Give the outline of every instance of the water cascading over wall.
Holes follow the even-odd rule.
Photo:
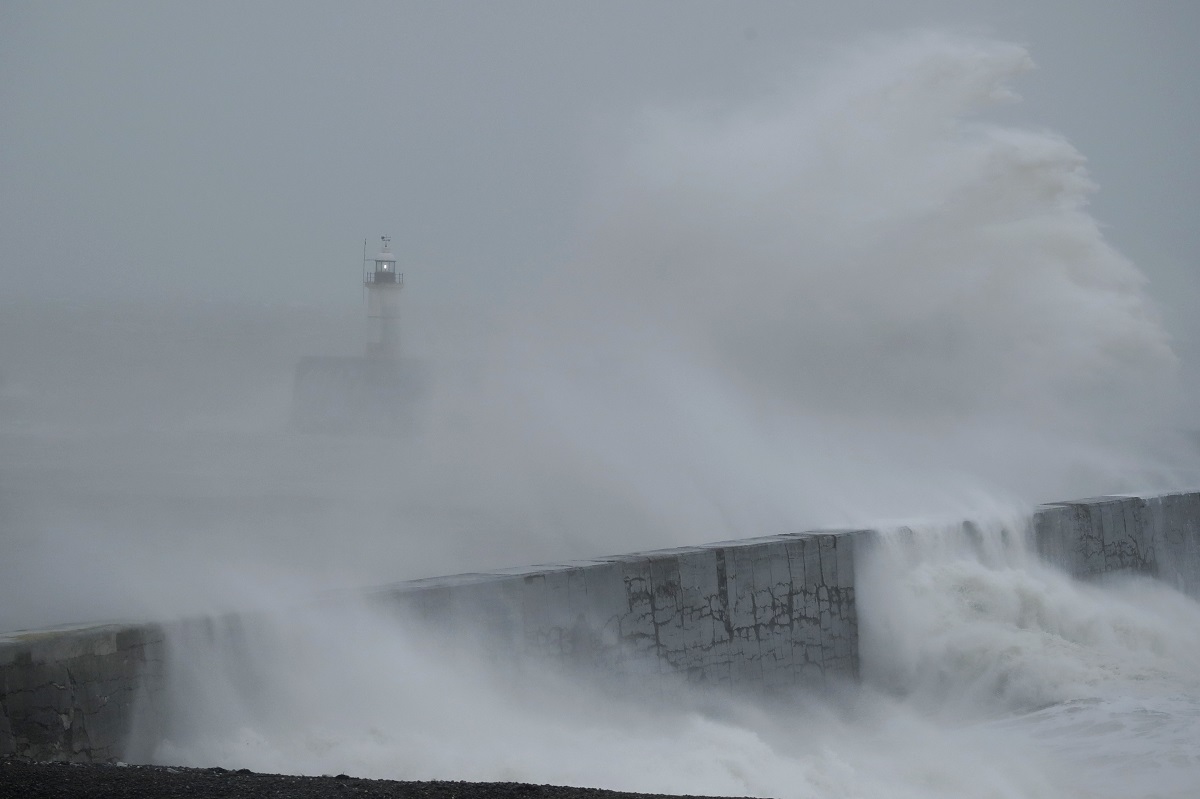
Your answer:
[[[522,569],[421,580],[371,590],[371,602],[435,627],[483,631],[493,657],[517,660],[528,657],[657,686],[662,691],[690,683],[731,691],[768,694],[857,677],[859,669],[856,563],[879,533],[869,530],[836,530],[782,535]],[[212,636],[214,625],[239,625],[236,617],[160,625],[110,626],[15,634],[0,638],[0,755],[99,762],[135,757],[171,719],[164,688],[170,667],[167,637],[181,632]],[[1027,531],[1040,558],[1074,576],[1087,579],[1124,571],[1152,575],[1193,596],[1200,596],[1200,492],[1137,497],[1106,497],[1047,505],[1037,510]]]

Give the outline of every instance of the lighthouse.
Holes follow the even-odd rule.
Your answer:
[[[404,275],[398,271],[395,256],[390,249],[390,236],[381,236],[382,248],[369,264],[364,257],[364,285],[367,303],[367,313],[370,329],[367,344],[368,357],[395,361],[399,354],[399,332],[400,298],[404,284]]]
[[[404,285],[404,277],[390,248],[390,237],[382,236],[380,251],[372,257],[367,256],[367,241],[363,243],[362,283],[367,306],[368,330],[365,355],[320,355],[302,357],[296,369],[291,419],[293,426],[301,432],[342,434],[401,435],[413,425],[427,379],[425,363],[420,359],[400,352],[400,298]]]

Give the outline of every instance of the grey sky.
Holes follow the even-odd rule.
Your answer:
[[[1101,190],[1093,206],[1113,242],[1145,271],[1185,352],[1200,332],[1190,313],[1200,299],[1194,263],[1200,242],[1194,202],[1200,183],[1197,151],[1200,6],[1190,3],[1007,2],[820,3],[607,2],[403,3],[5,3],[0,8],[0,279],[4,296],[24,301],[99,297],[231,299],[270,303],[357,302],[356,273],[361,237],[390,233],[431,294],[480,297],[530,286],[573,255],[593,177],[612,156],[613,138],[640,108],[692,102],[735,104],[768,88],[826,49],[867,32],[931,25],[964,28],[1028,44],[1041,69],[1017,86],[1026,100],[1005,118],[1061,131],[1086,155]]]

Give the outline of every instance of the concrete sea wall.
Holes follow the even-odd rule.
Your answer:
[[[0,636],[0,756],[13,754],[39,760],[105,761],[121,759],[134,732],[135,706],[162,689],[164,669],[164,642],[162,629],[155,625],[127,626],[109,625],[79,629],[61,629]]]
[[[662,690],[691,683],[723,690],[768,693],[857,677],[859,667],[855,567],[877,533],[869,530],[832,530],[774,536],[530,568],[421,580],[373,589],[368,596],[398,613],[439,624],[471,625],[487,634],[489,649],[497,658],[527,656],[656,685]],[[0,636],[0,755],[87,761],[116,760],[131,756],[138,738],[153,737],[167,705],[161,701],[168,665],[164,626],[145,625],[56,630]],[[1200,493],[1176,493],[1146,497],[1105,497],[1043,506],[1034,515],[1030,532],[1041,558],[1083,579],[1125,570],[1155,575],[1194,596],[1200,596]]]
[[[1043,559],[1077,577],[1094,577],[1114,572],[1131,571],[1154,575],[1193,597],[1200,597],[1200,492],[1160,494],[1144,498],[1132,496],[1102,497],[1042,506],[1034,516],[1034,533],[1037,550]]]
[[[375,590],[374,598],[403,612],[438,623],[447,619],[473,626],[488,636],[489,649],[594,670],[619,678],[623,676],[679,675],[687,682],[737,689],[767,690],[857,675],[858,665],[854,577],[855,546],[862,546],[871,532],[846,530],[774,536],[524,569],[412,582]]]

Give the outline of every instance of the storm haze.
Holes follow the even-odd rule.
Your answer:
[[[1200,11],[1192,4],[1019,2],[807,3],[6,3],[0,10],[0,632],[74,622],[161,620],[267,607],[272,612],[178,627],[169,640],[175,729],[145,755],[158,762],[415,778],[517,779],[651,790],[790,796],[1051,796],[1164,795],[1195,782],[1196,602],[1159,584],[1087,585],[1040,564],[1012,536],[1039,501],[1197,486],[1200,415],[1200,226],[1195,225]],[[879,528],[886,543],[862,570],[863,685],[770,710],[699,695],[671,707],[611,697],[562,675],[513,674],[462,639],[442,643],[329,598],[400,580],[849,525]],[[364,412],[346,429],[302,430],[294,421],[298,367],[309,357],[363,360],[372,335],[361,269],[387,235],[404,279],[398,335],[401,368],[420,386],[385,423]],[[963,517],[993,545],[993,560],[959,545]],[[272,678],[250,707],[238,692]]]
[[[1114,5],[1080,14],[1037,6],[851,7],[513,3],[321,7],[8,4],[2,12],[2,199],[4,478],[8,541],[29,558],[8,558],[3,627],[229,602],[224,578],[258,584],[269,573],[304,590],[900,516],[1042,501],[1068,494],[1186,482],[1189,464],[1174,429],[1195,427],[1195,236],[1185,202],[1197,180],[1187,132],[1195,109],[1186,5],[1143,14]],[[294,365],[305,355],[361,355],[366,340],[359,258],[389,233],[406,278],[400,346],[436,376],[407,436],[301,437],[288,427]],[[46,574],[77,573],[68,596]]]
[[[1198,180],[1191,134],[1196,122],[1195,10],[1189,3],[1159,3],[1146,12],[1118,3],[847,3],[835,9],[808,4],[624,3],[565,6],[554,3],[358,3],[333,8],[318,4],[90,4],[17,2],[0,9],[3,160],[3,265],[6,297],[24,300],[170,298],[286,303],[356,303],[357,241],[389,232],[410,262],[429,266],[419,298],[521,291],[578,256],[577,238],[593,221],[586,208],[597,176],[609,173],[632,117],[649,109],[682,106],[719,114],[780,88],[862,35],[923,27],[958,30],[1026,44],[1041,69],[1018,87],[1024,101],[1001,112],[1007,118],[1060,132],[1084,154],[1101,191],[1092,204],[1115,246],[1171,290],[1160,293],[1163,301],[1194,283],[1195,232],[1187,204]],[[62,250],[86,253],[86,279],[59,268]]]

